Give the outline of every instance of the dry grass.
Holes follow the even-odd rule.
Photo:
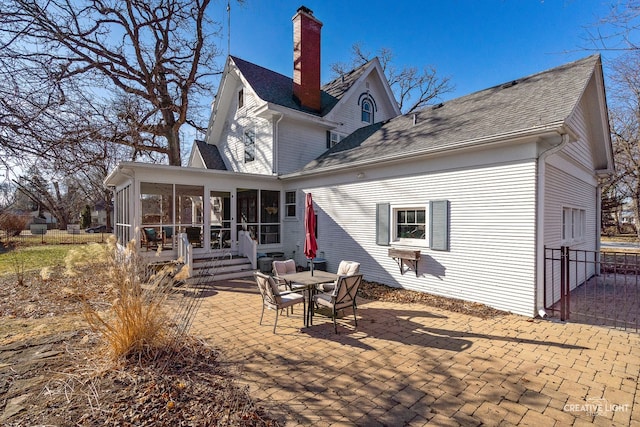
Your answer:
[[[127,250],[110,259],[111,249],[88,245],[70,253],[66,260],[66,269],[55,267],[38,273],[31,271],[26,273],[24,286],[16,287],[13,277],[0,276],[0,377],[0,412],[9,401],[25,398],[21,411],[0,423],[7,426],[46,425],[70,425],[93,426],[116,425],[157,426],[278,426],[263,409],[255,405],[246,386],[239,386],[233,373],[212,347],[188,335],[189,318],[194,315],[202,298],[191,288],[182,297],[174,281],[183,279],[175,267],[161,268],[150,276],[148,267]],[[94,327],[89,328],[82,314],[83,310]],[[29,358],[30,354],[36,355],[37,364]]]
[[[106,246],[91,245],[87,248],[95,248],[98,252],[91,250],[70,252],[66,262],[68,275],[73,276],[75,265],[83,264],[88,256],[90,260],[102,259],[105,266],[104,277],[106,286],[114,290],[115,297],[108,312],[97,311],[88,301],[84,305],[84,314],[89,324],[102,338],[110,357],[114,360],[139,354],[161,348],[171,348],[171,341],[177,334],[173,320],[166,312],[166,301],[173,291],[176,281],[185,275],[179,270],[182,265],[175,263],[166,264],[152,271],[147,263],[137,254],[135,241],[130,242],[124,250],[116,246],[115,238],[110,238]]]

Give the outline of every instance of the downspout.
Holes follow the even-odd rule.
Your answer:
[[[562,150],[569,143],[569,135],[565,132],[560,135],[562,139],[561,143],[546,150],[539,155],[537,159],[537,185],[536,194],[537,198],[536,215],[536,292],[535,298],[536,300],[536,313],[541,317],[546,317],[545,302],[543,299],[544,293],[544,273],[545,269],[544,232],[545,194],[546,159],[550,156]]]
[[[273,150],[272,173],[278,176],[279,172],[279,154],[278,150],[279,142],[279,122],[283,119],[284,115],[280,113],[278,119],[274,121],[273,130],[273,139],[272,144]]]

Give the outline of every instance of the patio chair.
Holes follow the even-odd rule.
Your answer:
[[[171,226],[164,226],[162,227],[163,237],[164,238],[163,243],[173,242],[173,227]]]
[[[313,302],[319,306],[323,306],[331,309],[331,317],[333,318],[334,330],[337,335],[337,327],[336,320],[338,311],[351,307],[354,315],[355,326],[357,327],[356,308],[357,308],[356,301],[357,291],[363,278],[361,274],[346,276],[339,276],[336,287],[331,294],[323,293],[318,293],[313,296]],[[311,322],[313,324],[313,315]]]
[[[296,286],[287,280],[286,276],[292,274],[297,273],[296,265],[293,259],[283,261],[281,260],[276,260],[272,262],[272,269],[274,277],[281,284],[285,284],[291,291]]]
[[[276,317],[274,325],[273,332],[275,334],[279,314],[280,310],[286,309],[300,303],[303,303],[303,314],[306,313],[305,297],[301,294],[290,291],[281,291],[274,278],[259,272],[255,272],[254,276],[262,297],[262,311],[259,324],[261,325],[262,323],[265,307],[276,311]]]
[[[360,263],[352,261],[344,260],[340,262],[337,273],[338,276],[348,276],[353,275],[359,273]],[[322,292],[327,292],[331,293],[335,289],[337,281],[332,283],[319,284],[316,289]]]
[[[200,247],[202,243],[201,238],[201,231],[200,227],[186,227],[185,230],[186,235],[187,233],[187,238],[189,242],[190,243],[194,246]]]
[[[141,240],[142,245],[146,246],[148,252],[150,247],[158,247],[158,243],[163,243],[162,235],[158,235],[156,229],[152,227],[146,227],[142,229]]]

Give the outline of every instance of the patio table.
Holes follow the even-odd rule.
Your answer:
[[[338,277],[337,274],[316,270],[314,270],[312,275],[311,271],[306,271],[285,275],[280,277],[288,282],[292,290],[304,290],[308,302],[307,307],[307,313],[305,313],[304,323],[305,327],[309,326],[313,312],[312,301],[312,294],[318,284],[334,282]]]

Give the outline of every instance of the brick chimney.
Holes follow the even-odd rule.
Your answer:
[[[320,111],[322,107],[321,101],[320,78],[320,36],[322,23],[313,16],[313,12],[305,6],[301,6],[297,11],[296,15],[292,18],[294,31],[294,54],[293,91],[294,95],[303,107],[316,111]]]

